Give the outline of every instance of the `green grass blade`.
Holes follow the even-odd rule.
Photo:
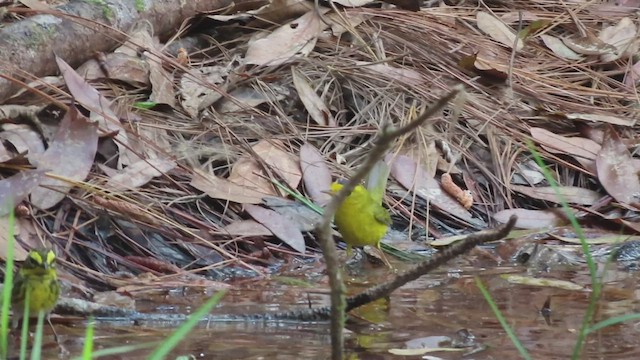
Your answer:
[[[85,340],[83,348],[83,354],[82,356],[83,360],[91,360],[92,358],[93,349],[94,331],[94,322],[92,318],[90,318],[88,324],[85,334]]]
[[[20,344],[20,359],[22,360],[26,359],[27,349],[27,344],[29,336],[29,319],[30,315],[29,311],[30,293],[28,286],[25,292],[25,299],[24,297],[25,304],[23,312],[22,325]]]
[[[0,358],[7,359],[8,352],[9,320],[9,312],[11,305],[11,296],[13,284],[14,252],[14,222],[15,220],[13,211],[9,212],[8,225],[8,235],[7,240],[5,278],[3,290],[2,305],[0,317]]]
[[[531,360],[532,358],[526,349],[522,344],[516,335],[513,330],[509,325],[496,304],[488,290],[485,287],[480,278],[476,276],[475,279],[476,286],[478,287],[491,309],[503,328],[523,359],[527,360]]]
[[[590,274],[592,285],[592,292],[590,296],[588,307],[585,313],[579,333],[573,351],[571,358],[575,360],[579,359],[591,323],[597,307],[597,303],[600,297],[602,285],[598,278],[596,265],[591,253],[589,244],[586,240],[584,233],[581,227],[563,195],[559,191],[559,186],[553,177],[540,155],[531,141],[528,141],[528,146],[537,164],[542,170],[544,176],[554,190],[562,206],[562,208],[570,222],[580,242]]]
[[[595,324],[588,328],[586,333],[587,335],[607,327],[619,324],[630,321],[635,321],[640,320],[640,313],[635,313],[633,314],[629,314],[613,317],[599,322]]]
[[[37,319],[36,331],[33,345],[31,355],[31,360],[41,360],[41,353],[43,338],[44,319],[46,315],[44,311],[39,311]]]
[[[160,360],[165,358],[173,348],[175,348],[183,339],[187,337],[192,328],[196,326],[201,319],[206,315],[210,313],[213,308],[218,304],[227,291],[220,291],[211,298],[195,312],[191,315],[187,321],[181,326],[158,348],[153,352],[149,358],[149,360]]]

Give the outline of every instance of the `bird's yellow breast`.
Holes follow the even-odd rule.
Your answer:
[[[388,213],[381,204],[375,202],[366,188],[359,184],[350,195],[345,200],[337,210],[334,221],[345,242],[351,246],[358,247],[370,245],[379,247],[379,243],[386,233],[390,222],[390,218]],[[334,183],[331,187],[332,192],[337,193],[343,186],[338,183]]]

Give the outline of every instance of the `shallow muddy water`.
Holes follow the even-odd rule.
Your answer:
[[[424,277],[396,291],[387,302],[383,300],[355,311],[347,324],[346,345],[349,359],[421,359],[423,355],[397,355],[398,351],[427,347],[451,348],[467,345],[454,351],[442,351],[425,354],[444,359],[516,359],[520,357],[476,286],[474,278],[479,276],[494,298],[500,309],[534,359],[569,359],[588,303],[590,278],[586,270],[557,272],[536,275],[571,281],[586,286],[584,290],[566,290],[552,287],[512,284],[501,278],[502,274],[525,274],[526,268],[470,265],[460,267],[452,267]],[[289,322],[248,322],[213,322],[201,325],[188,336],[172,354],[172,358],[182,355],[198,359],[322,359],[328,358],[330,343],[327,323],[310,324]],[[321,283],[309,288],[262,281],[244,281],[228,293],[214,312],[220,314],[244,314],[297,309],[328,304],[326,285]],[[588,337],[584,359],[636,359],[640,357],[640,327],[631,322],[605,329]],[[603,296],[596,316],[597,320],[640,311],[638,273],[619,270],[612,267],[607,272]],[[164,340],[177,324],[164,323],[133,325],[125,322],[107,323],[97,323],[95,334],[96,350],[118,346]],[[145,301],[138,301],[138,310],[167,313],[190,313],[207,297],[200,291],[188,291],[186,295],[176,291]],[[83,342],[85,322],[55,325],[65,348],[73,355],[80,355]],[[348,276],[350,292],[388,277],[388,269],[367,270],[367,275]],[[152,350],[139,350],[131,353],[103,357],[107,359],[144,359]],[[46,358],[56,358],[57,347],[49,340],[45,350]],[[540,310],[550,298],[550,317],[544,318]]]

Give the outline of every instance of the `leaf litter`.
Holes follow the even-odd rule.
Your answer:
[[[21,162],[37,168],[4,173],[8,191],[16,202],[29,196],[34,214],[50,221],[43,227],[50,236],[64,228],[75,229],[73,234],[105,234],[109,243],[118,241],[118,249],[96,243],[102,255],[92,258],[80,256],[75,244],[69,254],[77,263],[109,274],[108,281],[89,273],[82,275],[95,284],[117,283],[123,289],[128,281],[95,264],[124,255],[148,257],[214,278],[265,272],[265,262],[282,260],[291,250],[311,256],[308,248],[315,246],[308,225],[279,213],[275,204],[264,201],[269,197],[293,199],[275,184],[303,193],[317,203],[325,202],[331,179],[348,177],[363,160],[379,129],[407,121],[458,81],[465,81],[470,97],[454,121],[449,108],[418,131],[394,144],[390,163],[392,175],[384,204],[392,209],[396,228],[422,228],[430,240],[449,237],[505,221],[511,213],[521,215],[518,225],[525,228],[554,228],[567,222],[557,209],[557,198],[538,168],[530,166],[532,155],[524,139],[531,139],[576,212],[586,206],[590,216],[580,218],[581,226],[597,228],[604,222],[615,235],[622,229],[637,233],[638,158],[629,142],[637,137],[638,112],[628,92],[639,83],[629,54],[638,50],[637,30],[625,12],[614,12],[606,20],[599,16],[600,4],[587,4],[579,16],[604,23],[602,28],[592,28],[593,38],[579,35],[558,8],[539,6],[534,2],[523,9],[523,29],[538,19],[554,19],[542,29],[519,39],[513,9],[492,4],[491,13],[463,7],[441,6],[414,13],[394,9],[352,8],[337,14],[328,9],[280,9],[277,4],[224,17],[225,23],[249,25],[241,29],[222,26],[210,48],[193,50],[182,68],[168,60],[167,44],[158,44],[148,29],[137,29],[116,56],[106,54],[110,76],[100,76],[93,58],[93,70],[78,75],[63,59],[56,58],[66,84],[47,78],[33,84],[47,95],[55,92],[41,84],[54,84],[73,96],[56,95],[67,107],[77,102],[80,112],[70,107],[63,122],[54,125],[61,137],[43,142],[37,125],[12,119],[2,127],[3,163]],[[468,210],[442,189],[440,176],[455,167],[450,180],[462,190],[473,190],[473,204]],[[249,255],[265,248],[264,242],[289,245],[270,249],[276,256],[256,261]],[[211,269],[211,264],[197,263],[205,254],[222,265],[231,263],[227,273]],[[139,109],[133,104],[150,99],[167,105],[159,110]],[[123,269],[138,277],[141,273],[132,262],[123,262]],[[25,92],[10,101],[43,101]],[[138,279],[130,282],[144,286],[162,281]],[[458,65],[463,58],[474,59],[471,69]],[[605,133],[601,141],[586,135],[589,131]],[[144,251],[146,243],[154,243],[154,254]],[[451,169],[435,168],[434,159]],[[261,22],[252,16],[268,11]],[[625,74],[624,83],[610,74]],[[57,209],[58,213],[44,213],[39,209]],[[611,72],[599,73],[604,62]],[[30,178],[20,185],[12,180]]]

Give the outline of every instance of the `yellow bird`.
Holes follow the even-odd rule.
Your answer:
[[[13,318],[12,327],[18,327],[19,322],[23,315],[24,309],[27,305],[25,300],[27,291],[29,294],[29,311],[30,317],[36,317],[40,311],[47,313],[51,311],[56,304],[60,293],[60,285],[57,278],[56,263],[56,257],[54,252],[49,249],[40,249],[30,251],[24,263],[17,274],[13,285],[12,296],[12,302]]]
[[[337,210],[335,215],[334,222],[347,245],[347,253],[350,257],[352,247],[362,247],[366,245],[376,246],[380,250],[380,241],[383,238],[392,222],[389,213],[375,198],[370,191],[361,185],[357,185]],[[342,189],[343,185],[335,181],[331,186],[331,192],[335,194]]]

